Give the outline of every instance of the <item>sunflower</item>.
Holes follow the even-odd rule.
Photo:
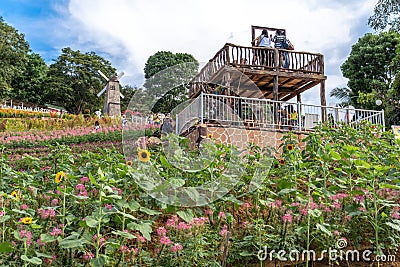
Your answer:
[[[147,150],[142,149],[138,151],[138,156],[140,161],[144,162],[148,162],[150,159],[150,152]]]
[[[16,199],[18,199],[18,193],[15,191],[13,191],[10,195]]]
[[[32,217],[23,217],[25,218],[21,218],[23,219],[21,220],[23,224],[31,224],[32,222]]]
[[[65,175],[63,171],[59,171],[56,175],[55,177],[55,181],[56,183],[60,183],[63,179]]]
[[[133,164],[133,162],[131,161],[127,161],[126,164],[128,166],[132,166]]]
[[[210,132],[207,136],[207,137],[211,139],[213,136]]]
[[[290,151],[294,150],[294,145],[292,144],[288,144],[286,148],[288,148],[286,149]]]
[[[285,164],[285,160],[284,159],[280,159],[279,162],[282,166],[283,165]]]

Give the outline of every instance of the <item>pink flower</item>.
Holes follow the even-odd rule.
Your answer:
[[[137,237],[138,241],[142,243],[146,242],[146,240],[143,236],[139,235]]]
[[[360,203],[364,201],[364,196],[362,195],[357,195],[354,197],[354,201],[358,203]]]
[[[282,218],[285,223],[289,222],[287,223],[292,223],[293,217],[290,213],[288,213],[283,216],[282,217]]]
[[[27,210],[28,209],[28,205],[24,204],[23,204],[21,205],[20,206],[20,210]]]
[[[54,228],[53,228],[51,233],[49,234],[51,235],[55,237],[56,237],[62,234],[62,230],[56,227]]]
[[[306,208],[300,208],[299,211],[300,214],[303,215],[307,216],[308,214],[308,209]]]
[[[193,227],[189,224],[184,223],[186,222],[180,222],[177,227],[178,230],[187,230],[192,228]]]
[[[251,207],[250,203],[246,202],[242,204],[243,207],[247,209],[249,209]]]
[[[392,218],[400,220],[400,213],[393,210],[394,211],[391,211],[390,215]]]
[[[206,215],[212,215],[213,211],[211,209],[207,209],[205,212]]]
[[[36,243],[40,246],[42,246],[46,244],[45,242],[42,242],[40,238],[38,239],[37,239]]]
[[[38,208],[38,215],[40,215],[42,220],[50,218],[54,218],[56,215],[56,213],[54,209],[44,209],[40,208],[39,210]]]
[[[318,204],[317,204],[314,202],[310,202],[309,205],[310,205],[310,209],[313,210],[318,208]]]
[[[242,227],[245,228],[251,224],[252,223],[247,222],[249,221],[246,221],[242,222]]]
[[[30,245],[32,242],[32,233],[29,231],[23,230],[22,229],[19,233],[21,239],[26,238],[27,245]]]
[[[87,197],[88,196],[88,192],[85,190],[81,191],[80,191],[78,195],[78,196],[82,196]]]
[[[222,218],[226,218],[226,214],[222,211],[221,210],[218,214],[218,218],[221,219]]]
[[[365,207],[362,206],[357,209],[363,212],[366,212],[367,211]]]
[[[225,223],[225,226],[224,224],[220,232],[218,233],[222,236],[225,236],[228,232],[229,234],[228,227]]]
[[[113,206],[109,204],[105,204],[105,208],[111,211],[113,208]]]
[[[81,191],[85,190],[85,185],[81,184],[77,184],[75,187],[75,189]]]
[[[165,245],[169,245],[171,242],[169,238],[170,237],[165,236],[167,235],[162,235],[164,236],[161,236],[160,240],[160,244]]]
[[[334,232],[334,236],[335,235],[339,236],[340,234],[341,233],[337,230],[335,230]]]
[[[172,246],[171,250],[174,252],[177,252],[183,250],[183,246],[181,244],[177,243],[176,243]]]
[[[282,205],[282,201],[280,200],[275,200],[275,202],[274,202],[270,205],[274,208],[275,208],[279,209]]]
[[[118,195],[122,195],[123,194],[123,190],[119,188],[115,187],[113,187],[112,190],[116,191]]]
[[[121,245],[119,249],[121,252],[125,253],[129,253],[130,251],[130,249],[125,245]]]
[[[166,224],[165,222],[166,227],[175,228],[176,226],[176,222],[178,222],[174,219],[176,218],[172,218],[172,217],[168,219],[167,218]]]
[[[339,209],[341,208],[341,204],[339,202],[335,201],[331,204],[333,204],[334,208]]]
[[[87,177],[83,177],[79,180],[83,183],[85,183],[89,182],[89,178]]]
[[[85,252],[84,256],[83,254],[83,258],[85,261],[89,261],[94,258],[94,254],[90,252]]]
[[[166,236],[167,232],[167,231],[164,227],[160,226],[162,227],[158,227],[157,232],[158,235],[161,236]]]
[[[59,200],[57,199],[53,199],[51,202],[52,205],[55,206],[59,204]]]
[[[101,246],[105,243],[105,239],[101,237],[99,240],[99,245]],[[98,237],[96,236],[98,235],[94,235],[93,238],[93,242],[96,242]]]
[[[204,217],[200,217],[198,218],[193,218],[193,219],[190,223],[190,225],[200,227],[204,225],[207,220],[208,222],[208,218]]]

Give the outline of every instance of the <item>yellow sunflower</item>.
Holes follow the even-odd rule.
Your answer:
[[[207,137],[211,139],[213,136],[210,132],[207,136]]]
[[[32,222],[32,217],[23,217],[25,218],[21,218],[23,219],[21,220],[23,224],[31,224]]]
[[[282,166],[283,165],[285,164],[285,160],[284,159],[280,159],[279,162]]]
[[[16,199],[18,199],[18,193],[15,191],[13,191],[10,195]]]
[[[294,145],[292,144],[288,144],[286,148],[288,148],[286,149],[290,151],[294,150]]]
[[[133,162],[131,161],[127,161],[126,164],[128,166],[132,166],[133,164]]]
[[[138,154],[139,160],[143,162],[148,162],[150,159],[150,152],[147,150],[142,150],[144,149],[140,150],[139,149]]]
[[[55,181],[56,183],[60,183],[63,179],[65,175],[63,171],[59,171],[56,175],[55,177]]]

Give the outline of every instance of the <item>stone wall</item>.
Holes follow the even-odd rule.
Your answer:
[[[286,132],[283,130],[267,129],[263,129],[244,127],[233,127],[227,128],[210,125],[202,124],[193,129],[190,133],[186,135],[192,147],[197,146],[201,139],[211,138],[225,144],[232,144],[241,149],[245,149],[250,142],[262,148],[267,146],[272,147],[279,151],[279,147],[282,142],[282,135]],[[300,147],[304,147],[305,144],[300,141],[307,136],[307,132],[295,132],[298,142],[300,143]]]

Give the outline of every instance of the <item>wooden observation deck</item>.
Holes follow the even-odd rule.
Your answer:
[[[200,92],[224,95],[238,96],[248,98],[258,98],[269,99],[279,101],[287,101],[297,96],[297,102],[301,102],[301,93],[315,86],[320,85],[320,104],[326,106],[325,91],[324,58],[322,54],[291,50],[250,46],[242,46],[226,43],[215,55],[200,71],[198,75],[194,77],[190,83],[190,90],[189,94],[190,98],[194,98],[198,96]],[[252,26],[252,41],[256,35],[256,31],[260,31],[264,29],[268,30],[269,34],[274,35],[277,30],[281,30],[286,33],[285,29],[270,28],[266,27]],[[285,66],[286,59],[288,61]]]

